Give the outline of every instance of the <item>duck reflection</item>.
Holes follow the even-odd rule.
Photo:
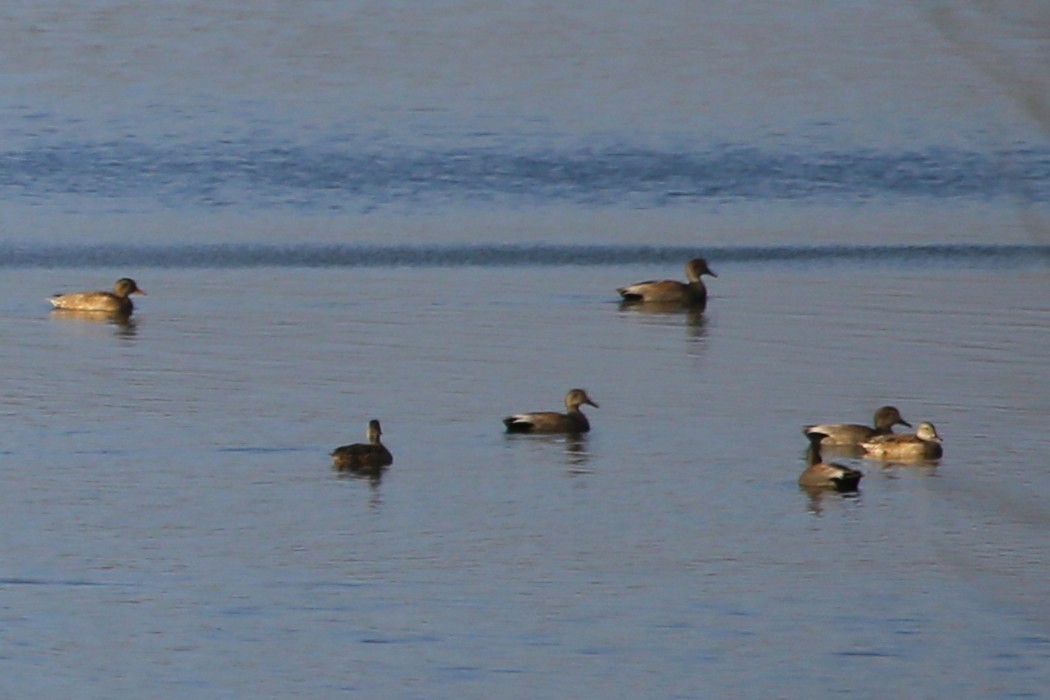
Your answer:
[[[674,302],[659,302],[641,303],[622,301],[617,305],[620,312],[626,314],[637,314],[644,322],[662,326],[677,325],[677,318],[682,318],[691,339],[701,339],[706,335],[708,319],[703,309]]]
[[[367,482],[373,491],[377,491],[387,470],[385,466],[373,465],[351,466],[333,464],[333,470],[339,477],[352,479]]]
[[[936,459],[891,460],[887,459],[876,460],[869,455],[865,455],[865,459],[879,462],[880,473],[890,478],[897,478],[900,473],[905,473],[909,475],[919,475],[929,477],[939,477],[938,468],[941,460]]]
[[[576,474],[589,473],[591,470],[586,467],[589,461],[589,454],[587,448],[587,434],[570,434],[565,437],[564,450],[567,465],[571,473]]]
[[[137,321],[132,318],[130,312],[110,311],[88,311],[68,309],[52,309],[50,313],[51,318],[71,323],[93,324],[102,326],[109,325],[115,327],[115,334],[122,337],[130,337],[137,334]]]
[[[521,441],[542,450],[545,455],[549,453],[550,448],[560,446],[566,466],[571,474],[591,473],[587,466],[590,459],[587,443],[589,436],[585,433],[549,434],[528,434],[504,433],[505,440]]]
[[[825,456],[832,457],[854,459],[858,459],[863,457],[865,453],[863,448],[858,445],[836,445],[820,444],[820,453]]]
[[[363,482],[367,484],[369,489],[368,508],[371,510],[377,510],[382,504],[382,495],[380,486],[386,470],[365,470],[333,469],[337,478]]]
[[[381,483],[386,471],[382,469],[368,470],[344,469],[332,469],[338,477],[366,482],[373,488],[377,488]]]
[[[834,502],[853,501],[860,500],[861,496],[861,491],[853,491],[843,492],[825,488],[804,486],[799,484],[799,490],[806,495],[806,510],[814,515],[822,515],[824,511],[826,502]]]
[[[658,302],[640,303],[632,301],[622,300],[618,304],[618,311],[656,316],[668,316],[679,315],[684,316],[690,325],[701,323],[704,316],[704,309],[679,302]]]
[[[700,307],[673,302],[658,302],[640,303],[622,300],[619,304],[619,311],[623,314],[637,314],[639,320],[646,324],[665,326],[677,325],[685,318],[686,340],[690,343],[688,354],[697,356],[706,350],[708,330],[708,317]]]

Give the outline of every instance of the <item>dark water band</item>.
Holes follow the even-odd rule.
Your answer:
[[[638,263],[680,264],[692,257],[705,257],[713,264],[772,265],[839,264],[920,265],[962,267],[1026,267],[1050,265],[1050,245],[990,245],[946,244],[890,246],[723,246],[717,247],[598,245],[363,245],[306,244],[127,245],[123,244],[69,245],[0,244],[0,268],[232,268],[481,267],[628,265]]]

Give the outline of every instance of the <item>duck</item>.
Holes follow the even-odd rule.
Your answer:
[[[567,413],[560,413],[551,411],[543,412],[520,413],[504,418],[503,422],[508,433],[563,433],[580,434],[590,431],[589,419],[580,411],[580,406],[585,404],[598,408],[598,404],[592,400],[584,389],[574,388],[567,392],[564,401]]]
[[[146,295],[145,291],[139,288],[135,280],[128,278],[121,278],[116,281],[112,292],[104,291],[87,291],[53,295],[48,299],[54,308],[63,310],[130,314],[134,307],[130,298],[130,294],[139,294]]]
[[[822,461],[820,449],[822,441],[827,436],[819,431],[806,432],[809,442],[809,446],[807,450],[807,467],[798,478],[798,483],[801,487],[816,489],[832,489],[845,492],[856,491],[864,472],[836,463],[827,463]]]
[[[889,405],[878,408],[875,412],[873,422],[874,427],[858,424],[820,424],[804,426],[802,430],[804,434],[817,433],[824,435],[821,443],[825,446],[856,446],[865,440],[869,440],[876,436],[892,434],[894,425],[903,425],[911,428],[911,424],[904,420],[896,407]]]
[[[942,440],[932,423],[925,421],[919,423],[914,434],[894,434],[877,436],[859,444],[865,450],[865,456],[885,460],[930,460],[940,458],[943,454]]]
[[[616,289],[624,302],[631,303],[647,302],[662,303],[679,303],[687,306],[704,307],[707,301],[707,290],[701,279],[701,275],[706,274],[714,277],[718,276],[709,268],[705,258],[696,258],[688,261],[685,266],[688,283],[672,280],[652,280],[637,283]]]
[[[338,447],[331,452],[333,467],[338,470],[365,471],[370,471],[380,470],[392,464],[393,460],[391,453],[381,441],[382,431],[380,421],[372,418],[367,425],[367,444],[357,443]]]

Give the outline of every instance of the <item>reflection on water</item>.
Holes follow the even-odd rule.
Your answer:
[[[621,301],[618,308],[621,313],[627,314],[632,313],[644,316],[649,315],[656,317],[664,317],[668,318],[679,317],[683,318],[685,326],[693,330],[691,337],[700,337],[704,335],[707,321],[704,309],[675,302],[655,302],[643,303],[627,301]]]
[[[367,485],[369,490],[368,505],[369,511],[377,511],[382,504],[382,499],[381,484],[387,470],[358,471],[332,468],[332,470],[337,479],[360,482]]]
[[[566,436],[564,444],[566,464],[572,474],[579,474],[590,473],[591,469],[586,468],[590,458],[587,448],[587,434],[571,434]]]
[[[864,457],[865,453],[864,449],[858,445],[828,444],[830,445],[821,444],[820,449],[821,453],[824,457],[829,459],[834,457],[858,459]]]
[[[137,322],[130,313],[99,311],[88,311],[64,309],[51,309],[50,314],[51,318],[58,319],[64,322],[104,325],[112,325],[116,329],[115,334],[120,337],[130,337],[137,334]]]
[[[357,469],[343,468],[341,469],[333,467],[333,471],[340,477],[365,481],[373,488],[377,488],[381,483],[387,469]]]
[[[624,312],[659,315],[681,315],[685,317],[687,325],[703,325],[704,309],[693,305],[689,305],[678,302],[641,302],[624,300],[619,302],[619,311]]]
[[[587,466],[590,459],[588,448],[588,434],[544,433],[503,433],[507,442],[521,443],[531,446],[530,453],[537,455],[536,462],[546,462],[549,455],[557,449],[561,455],[561,459],[568,468],[571,474],[585,474],[591,471]]]
[[[838,491],[834,489],[811,487],[799,485],[797,489],[806,496],[806,511],[817,516],[823,515],[827,504],[834,502],[859,502],[863,491],[859,489],[852,491]]]
[[[642,323],[664,326],[676,326],[681,325],[685,328],[687,339],[690,343],[689,355],[698,356],[705,350],[708,331],[708,317],[704,309],[687,306],[677,303],[641,303],[622,301],[618,305],[619,312],[626,317],[634,313]]]
[[[863,457],[867,462],[881,467],[884,471],[888,471],[897,468],[909,469],[914,468],[916,472],[932,476],[936,474],[936,469],[940,464],[941,458],[933,459],[917,458],[913,460],[904,460],[899,458],[889,459],[883,459],[864,454]]]

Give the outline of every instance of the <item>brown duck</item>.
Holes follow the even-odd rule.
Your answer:
[[[832,489],[845,492],[856,491],[863,474],[862,472],[840,464],[823,462],[820,451],[821,442],[825,435],[816,431],[806,433],[810,442],[807,452],[807,467],[799,477],[798,484],[803,487],[812,488]]]
[[[640,282],[617,289],[624,302],[638,303],[642,302],[663,303],[677,303],[689,306],[705,307],[707,299],[707,290],[701,279],[701,275],[706,274],[714,277],[718,277],[708,266],[704,258],[696,258],[688,261],[685,266],[688,283],[672,280],[655,280]]]
[[[874,415],[873,423],[874,427],[858,424],[821,424],[805,426],[802,431],[806,434],[819,433],[825,435],[821,443],[825,446],[855,446],[876,436],[892,434],[893,426],[900,424],[911,428],[911,424],[905,421],[896,407],[887,405],[877,409]]]
[[[577,388],[571,390],[566,394],[564,402],[567,409],[567,413],[549,412],[537,412],[516,414],[502,419],[508,433],[572,433],[576,434],[588,432],[590,428],[589,420],[580,410],[580,405],[587,404],[597,408],[598,404],[592,401],[585,390]]]
[[[907,461],[939,459],[943,454],[942,439],[938,434],[933,424],[929,422],[920,422],[916,428],[915,434],[898,434],[877,436],[860,444],[865,451],[865,456],[879,459]]]
[[[392,464],[393,459],[391,454],[381,441],[382,432],[380,422],[373,418],[369,423],[367,429],[368,444],[354,444],[337,447],[331,454],[334,469],[342,470],[365,471],[374,470],[379,470]]]
[[[129,314],[133,311],[133,304],[130,298],[130,294],[139,294],[146,295],[145,291],[140,289],[134,280],[129,278],[121,278],[115,282],[113,292],[101,291],[88,291],[54,295],[48,299],[54,308],[64,310]]]

